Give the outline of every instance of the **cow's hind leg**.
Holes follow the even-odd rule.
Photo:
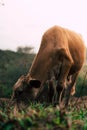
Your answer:
[[[60,108],[63,109],[67,107],[68,105],[69,100],[70,96],[70,95],[72,92],[72,90],[75,85],[77,77],[79,73],[78,71],[77,73],[73,74],[71,78],[71,83],[67,85],[67,86],[64,91],[64,96],[61,103],[60,104]]]

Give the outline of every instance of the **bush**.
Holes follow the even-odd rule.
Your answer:
[[[79,96],[78,97],[82,96],[86,96],[87,94],[87,65],[84,65],[78,77],[76,85],[76,92],[75,96]]]
[[[36,54],[31,54],[17,53],[10,51],[1,51],[0,49],[0,97],[10,97],[12,92],[12,88],[14,84],[20,76],[26,74],[28,72],[32,62],[35,55]]]

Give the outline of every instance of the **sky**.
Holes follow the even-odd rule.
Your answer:
[[[49,28],[55,25],[58,25],[75,31],[81,34],[82,35],[86,45],[87,47],[87,0],[0,0],[0,49],[9,49],[15,51],[19,46],[23,46],[23,47],[27,46],[31,47],[30,46],[34,47],[36,52],[38,51],[41,42],[41,38],[45,31]]]

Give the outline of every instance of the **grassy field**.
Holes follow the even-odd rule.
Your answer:
[[[87,130],[87,97],[84,98],[77,98],[71,99],[68,109],[66,111],[65,115],[64,115],[61,117],[58,106],[55,107],[51,105],[49,105],[47,106],[44,102],[43,104],[37,103],[31,103],[28,108],[20,112],[16,112],[11,105],[11,107],[8,107],[6,102],[2,104],[2,105],[0,109],[0,130]]]

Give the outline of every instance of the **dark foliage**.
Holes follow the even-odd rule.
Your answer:
[[[12,87],[17,80],[20,76],[26,74],[28,72],[31,65],[33,59],[35,55],[36,54],[29,54],[21,53],[13,52],[8,50],[4,51],[0,50],[0,97],[10,97],[12,91]]]

